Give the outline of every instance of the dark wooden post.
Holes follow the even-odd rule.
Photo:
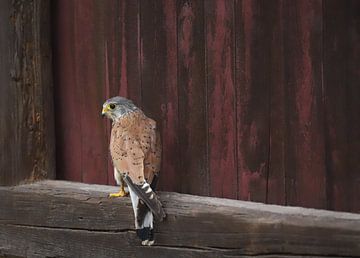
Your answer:
[[[19,183],[32,181],[44,178],[55,178],[55,163],[53,94],[51,49],[50,44],[50,0],[42,0],[23,1],[17,0],[1,0],[0,5],[0,149],[0,185],[14,185]]]

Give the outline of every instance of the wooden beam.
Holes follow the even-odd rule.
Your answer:
[[[29,257],[35,256],[94,257],[146,257],[169,257],[170,255],[186,257],[221,257],[226,256],[291,257],[300,256],[323,257],[360,257],[360,214],[354,214],[293,207],[285,207],[225,199],[195,196],[164,192],[159,194],[168,215],[165,221],[156,225],[156,245],[152,247],[142,247],[135,234],[133,214],[129,198],[111,199],[107,198],[108,193],[116,191],[116,187],[57,181],[43,181],[37,183],[12,187],[0,187],[0,255],[11,255]]]
[[[50,40],[50,0],[42,0],[23,1],[15,0],[2,0],[0,4],[0,113],[1,122],[0,127],[0,148],[1,153],[0,162],[0,185],[14,185],[24,181],[32,181],[43,178],[54,178],[55,174],[54,132],[53,111],[52,76],[52,68]]]

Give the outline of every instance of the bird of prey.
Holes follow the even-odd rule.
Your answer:
[[[112,126],[110,144],[110,151],[114,167],[114,176],[117,183],[120,187],[120,192],[108,195],[111,197],[121,197],[127,195],[125,185],[126,184],[130,195],[135,217],[135,226],[138,236],[141,240],[143,245],[152,245],[154,242],[153,230],[154,218],[161,222],[165,218],[165,214],[162,205],[154,191],[156,184],[160,168],[161,156],[161,143],[159,131],[157,130],[155,121],[147,117],[139,108],[134,105],[132,101],[125,98],[117,96],[109,99],[103,104],[102,115],[107,117],[112,120]]]

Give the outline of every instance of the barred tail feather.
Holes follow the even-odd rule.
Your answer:
[[[142,241],[142,245],[153,245],[154,243],[153,222],[154,218],[152,213],[145,204],[144,205],[140,199],[138,209],[138,216],[137,218],[139,226],[139,229],[136,230],[138,236],[141,240]]]
[[[138,185],[133,183],[130,177],[126,175],[124,178],[124,180],[127,184],[130,190],[136,194],[137,198],[142,200],[151,211],[153,215],[158,221],[162,221],[165,217],[166,215],[163,208],[161,203],[156,194],[151,188],[149,184],[145,182],[143,185]]]
[[[138,196],[132,189],[133,188],[129,187],[129,190],[133,208],[135,217],[135,225],[137,236],[141,239],[142,243],[142,245],[153,245],[154,243],[153,224],[153,219],[154,221],[153,215],[151,211],[147,206]]]

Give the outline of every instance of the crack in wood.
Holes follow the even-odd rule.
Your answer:
[[[278,206],[215,198],[195,196],[175,193],[158,193],[168,215],[164,222],[155,224],[155,246],[150,248],[142,247],[133,229],[134,217],[128,198],[113,200],[107,199],[107,193],[113,191],[115,187],[56,181],[43,181],[37,183],[12,187],[0,187],[0,208],[0,250],[7,245],[6,253],[19,256],[36,256],[34,252],[41,254],[40,256],[66,256],[108,257],[125,256],[170,257],[185,253],[184,257],[228,257],[234,256],[249,257],[360,257],[360,215],[311,209]],[[26,250],[23,246],[30,246]]]
[[[91,229],[81,228],[76,228],[66,227],[68,228],[62,227],[55,227],[36,225],[17,224],[15,223],[1,223],[1,219],[0,221],[0,224],[7,226],[23,227],[25,228],[34,229],[38,229],[57,230],[69,230],[76,231],[95,232],[100,234],[103,233],[118,233],[131,232],[135,233],[136,232],[135,229],[130,229],[106,230]]]

